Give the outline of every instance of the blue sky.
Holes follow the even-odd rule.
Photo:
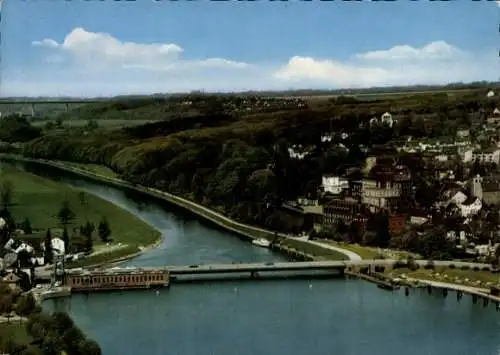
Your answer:
[[[236,1],[218,2],[205,0],[191,1],[84,1],[43,0],[7,1],[3,4],[1,31],[2,78],[1,95],[62,95],[93,96],[199,90],[214,91],[269,90],[304,88],[343,88],[419,84],[439,84],[459,81],[498,80],[500,74],[498,20],[500,16],[500,2],[461,0],[439,2],[398,0],[394,2],[321,2],[317,0],[309,2]]]

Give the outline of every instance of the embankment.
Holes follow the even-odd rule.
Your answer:
[[[109,177],[97,174],[93,172],[71,166],[65,162],[30,158],[18,155],[6,154],[0,154],[0,159],[7,161],[18,162],[23,162],[49,166],[91,180],[114,187],[146,194],[157,199],[165,201],[182,208],[248,240],[260,238],[266,238],[273,241],[279,239],[279,245],[294,250],[300,250],[314,259],[349,259],[349,254],[338,249],[325,248],[317,244],[310,243],[306,240],[300,240],[288,238],[285,235],[274,232],[235,221],[214,210],[189,200],[160,190],[139,185],[135,185],[121,179]]]

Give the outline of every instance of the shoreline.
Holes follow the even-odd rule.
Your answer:
[[[352,258],[352,252],[338,248],[329,247],[317,242],[303,241],[290,238],[283,234],[238,222],[227,217],[219,212],[185,198],[160,190],[140,185],[134,185],[122,179],[105,176],[91,171],[69,165],[71,162],[58,161],[25,157],[24,156],[0,153],[0,158],[8,161],[33,163],[48,166],[65,171],[72,174],[115,187],[122,188],[149,195],[150,196],[171,203],[176,206],[184,209],[200,217],[242,237],[250,241],[261,238],[265,238],[274,240],[277,236],[285,240],[290,239],[294,239],[294,243],[303,243],[309,246],[316,247],[325,251],[330,251],[334,250],[348,260]],[[139,252],[121,257],[108,262],[95,264],[100,266],[128,260],[157,246],[163,240],[160,240],[146,247]],[[321,260],[323,256],[313,255],[314,259]]]
[[[164,240],[163,236],[161,236],[153,243],[143,247],[143,249],[138,251],[134,253],[128,254],[115,258],[111,259],[108,261],[95,264],[90,264],[83,267],[90,269],[104,266],[109,266],[121,263],[135,258],[143,254],[151,251],[157,248],[162,244]],[[86,259],[81,259],[84,260]]]
[[[0,159],[25,162],[46,165],[80,176],[86,177],[91,180],[110,185],[114,187],[127,189],[146,194],[152,197],[164,200],[188,211],[200,217],[210,221],[229,231],[245,237],[249,241],[260,237],[252,234],[248,231],[253,229],[255,233],[264,232],[268,234],[273,240],[276,236],[273,232],[234,221],[218,212],[204,206],[199,205],[192,201],[159,190],[138,185],[135,186],[121,179],[104,176],[84,169],[71,166],[65,162],[36,159],[0,153]],[[94,264],[85,265],[86,268],[97,268],[109,265],[115,265],[133,259],[158,247],[164,242],[164,237],[162,235],[153,243],[145,246],[139,251],[113,258],[104,262],[98,262]],[[283,245],[279,240],[271,249],[293,260],[301,260],[306,261],[323,260],[323,257],[305,252],[298,247],[292,247],[288,245]],[[316,241],[302,241],[310,245],[316,245],[318,248],[327,249],[333,248]],[[349,255],[349,251],[345,250],[342,254],[348,257],[347,260],[358,260]],[[242,230],[234,227],[244,226],[247,230]],[[420,281],[422,285],[427,280],[414,279]],[[208,212],[213,216],[208,216],[202,212]],[[451,283],[450,285],[462,286],[464,285]],[[341,253],[342,248],[334,247]],[[439,280],[431,280],[434,282],[439,282]],[[225,222],[232,224],[233,226],[226,224]],[[189,208],[194,206],[198,208]]]

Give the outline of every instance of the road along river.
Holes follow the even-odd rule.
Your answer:
[[[177,284],[158,293],[151,291],[131,291],[72,296],[70,300],[48,300],[43,305],[48,309],[66,310],[72,315],[79,327],[100,344],[105,354],[230,355],[278,354],[303,355],[324,355],[379,354],[383,355],[462,354],[492,355],[500,353],[500,312],[495,312],[493,305],[485,308],[465,296],[459,303],[451,293],[446,299],[438,292],[428,295],[425,290],[414,289],[407,298],[403,292],[388,292],[366,282],[352,280],[335,279],[331,280],[309,280],[237,281],[194,284]],[[55,172],[64,181],[110,201],[130,211],[159,229],[165,237],[162,246],[125,263],[130,265],[149,266],[170,264],[229,263],[235,261],[279,261],[284,259],[280,256],[242,241],[236,236],[212,228],[168,206],[161,206],[143,196],[126,194],[119,190],[68,177]]]

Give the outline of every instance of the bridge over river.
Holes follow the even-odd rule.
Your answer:
[[[312,276],[319,271],[338,271],[342,273],[344,270],[357,269],[365,267],[392,267],[398,260],[390,259],[366,259],[362,260],[324,261],[288,262],[274,262],[215,264],[187,265],[173,265],[161,267],[110,267],[90,268],[86,269],[82,268],[67,269],[66,274],[85,274],[89,275],[98,274],[134,274],[140,271],[145,271],[149,272],[158,271],[168,271],[171,277],[186,276],[209,275],[221,275],[249,273],[255,276],[258,273],[271,273],[275,275],[283,274],[288,276],[292,273],[299,273],[303,275],[310,271]],[[432,262],[436,266],[448,266],[452,264],[456,267],[466,266],[470,268],[476,267],[483,268],[489,268],[490,264],[484,264],[454,261],[441,261],[437,260]],[[35,271],[37,279],[47,280],[51,279],[52,271],[47,269],[40,268]],[[416,260],[415,262],[422,267],[428,264],[431,261],[425,260]]]

